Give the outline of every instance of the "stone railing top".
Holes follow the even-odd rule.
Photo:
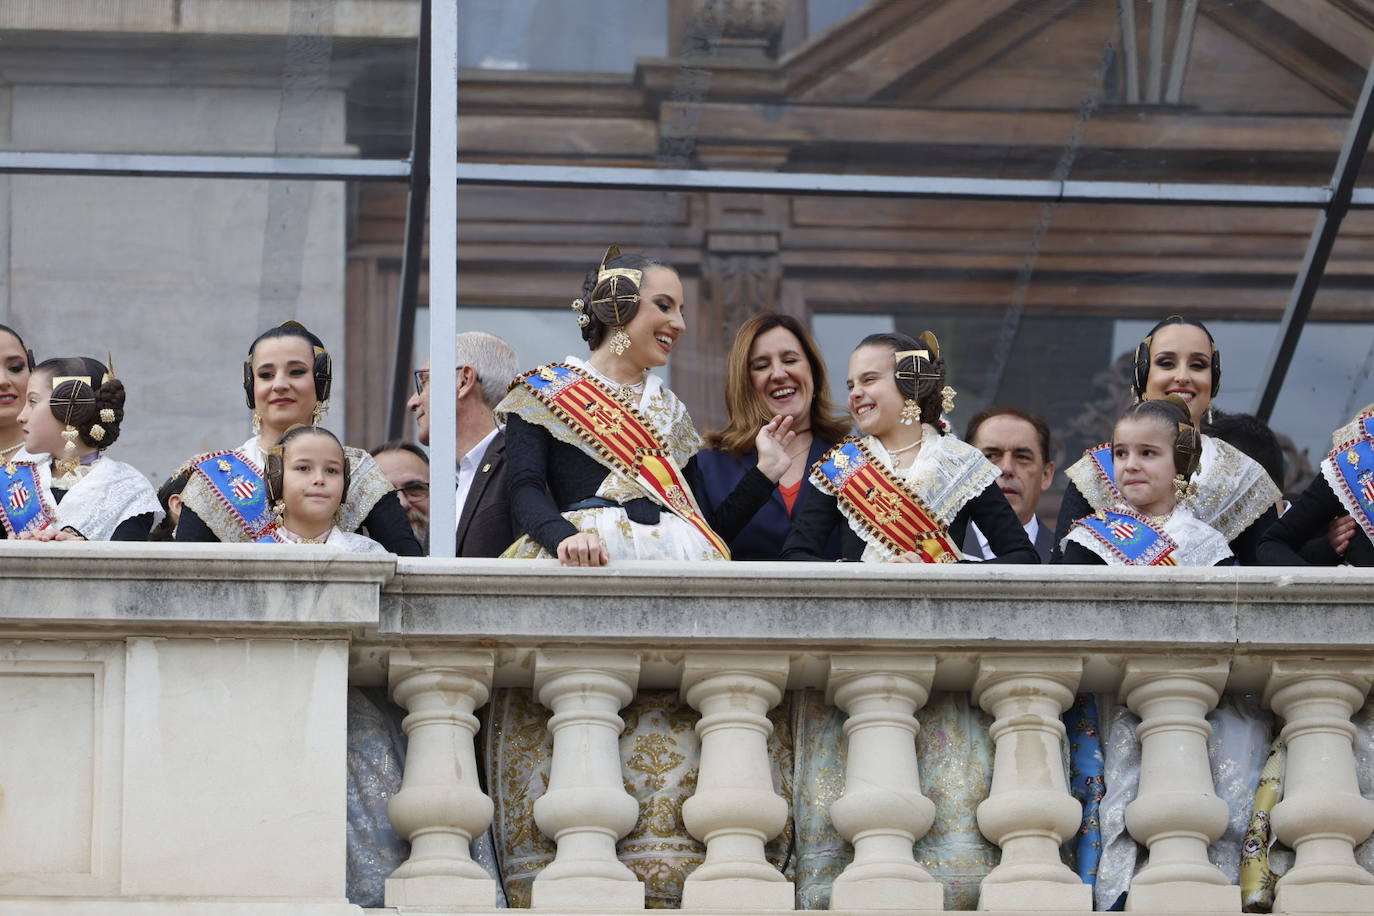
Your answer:
[[[397,559],[389,555],[349,555],[309,546],[105,544],[33,544],[0,540],[0,623],[67,628],[126,624],[337,629],[368,642],[463,644],[518,647],[598,643],[655,646],[772,646],[828,652],[847,647],[1022,652],[1028,649],[1075,648],[1092,652],[1192,650],[1238,654],[1349,654],[1374,650],[1374,615],[1368,606],[1374,572],[1364,570],[1264,568],[1127,569],[963,565],[936,569],[893,565],[794,563],[624,563],[597,570],[568,570],[551,561]]]
[[[199,544],[87,543],[27,543],[0,539],[0,625],[18,623],[54,627],[132,625],[160,627],[188,624],[222,627],[376,628],[380,587],[394,575],[395,558],[389,554],[347,555],[327,547]]]

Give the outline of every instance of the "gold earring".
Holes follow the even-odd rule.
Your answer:
[[[1206,417],[1206,422],[1209,426],[1213,425],[1214,421],[1213,409],[1211,405],[1207,408]]]
[[[255,409],[252,414],[251,422],[253,433],[256,435],[260,435],[262,427],[262,419],[260,414]]]
[[[633,343],[623,326],[615,329],[609,344],[610,348],[614,354],[618,356],[623,355]]]
[[[941,391],[942,403],[941,405],[942,413],[951,413],[954,409],[954,399],[957,393],[956,390],[949,386],[944,386]]]
[[[317,402],[312,411],[312,426],[319,426],[323,418],[328,411],[328,401],[324,402]]]
[[[905,400],[900,415],[900,421],[903,425],[910,426],[920,422],[922,413],[919,405],[915,399],[909,398]]]
[[[1174,476],[1173,485],[1177,502],[1183,503],[1195,497],[1197,492],[1197,486],[1195,482],[1188,480],[1181,473]]]
[[[78,436],[78,432],[74,426],[67,425],[61,433],[64,443],[62,456],[55,461],[57,477],[61,478],[73,473],[80,465],[80,460],[76,455],[76,440]]]

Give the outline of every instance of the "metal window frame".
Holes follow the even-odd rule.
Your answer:
[[[1374,188],[1355,187],[1374,126],[1374,65],[1368,71],[1330,184],[1322,187],[1233,184],[1007,180],[1001,179],[523,165],[457,162],[458,0],[422,0],[420,35],[417,44],[416,106],[410,160],[271,156],[181,155],[0,151],[0,174],[12,174],[407,182],[409,188],[389,430],[399,434],[404,420],[428,202],[430,302],[451,301],[454,308],[430,309],[429,356],[433,378],[451,378],[456,370],[458,186],[549,187],[997,200],[1289,207],[1317,210],[1315,226],[1280,326],[1254,412],[1266,421],[1270,418],[1347,211],[1374,208]],[[455,389],[441,384],[430,391],[431,521],[430,556],[454,556],[457,523]]]

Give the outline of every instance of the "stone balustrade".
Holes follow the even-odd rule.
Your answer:
[[[552,767],[533,816],[558,853],[532,884],[536,910],[619,913],[644,907],[644,885],[615,858],[615,842],[633,828],[639,813],[623,782],[616,740],[635,690],[674,688],[697,715],[701,773],[682,820],[706,849],[705,862],[687,877],[683,909],[694,912],[791,910],[794,886],[763,855],[789,814],[767,765],[768,712],[789,690],[816,689],[846,714],[844,785],[829,814],[855,855],[833,884],[832,907],[849,911],[942,909],[941,885],[911,854],[941,813],[923,791],[915,743],[932,690],[964,692],[992,718],[992,788],[977,810],[979,829],[1003,854],[980,888],[983,911],[1089,911],[1092,898],[1058,857],[1081,812],[1064,781],[1061,715],[1076,691],[1111,692],[1141,717],[1141,782],[1126,825],[1148,854],[1127,904],[1140,913],[1240,912],[1240,891],[1206,856],[1227,818],[1208,771],[1206,714],[1225,692],[1253,692],[1284,721],[1286,796],[1273,812],[1274,830],[1297,858],[1278,886],[1277,910],[1293,913],[1374,912],[1374,880],[1353,855],[1374,829],[1374,803],[1360,795],[1351,718],[1374,684],[1374,618],[1366,604],[1374,574],[1349,570],[866,567],[840,564],[624,564],[601,570],[563,570],[550,562],[436,561],[338,555],[325,548],[202,545],[0,544],[0,913],[357,914],[344,898],[345,693],[349,685],[384,685],[404,710],[410,751],[390,819],[413,846],[387,883],[387,904],[399,912],[492,911],[496,887],[471,857],[468,844],[491,822],[492,804],[478,779],[473,737],[492,689],[524,687],[550,712]]]

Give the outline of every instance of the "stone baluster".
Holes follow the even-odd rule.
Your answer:
[[[683,820],[689,832],[707,846],[705,862],[685,879],[682,908],[715,908],[733,911],[794,908],[794,887],[764,857],[764,844],[783,830],[788,813],[786,801],[774,791],[766,741],[772,727],[765,712],[780,701],[789,669],[788,655],[771,653],[691,653],[685,657],[682,690],[688,703],[703,714],[696,727],[701,741],[701,755],[696,793],[683,804]]]
[[[1355,732],[1350,715],[1360,707],[1374,682],[1374,664],[1354,659],[1343,661],[1278,661],[1273,664],[1265,690],[1265,701],[1286,723],[1281,735],[1287,749],[1283,797],[1271,814],[1277,838],[1296,851],[1295,865],[1278,881],[1274,912],[1297,913],[1323,912],[1374,913],[1374,877],[1356,864],[1352,849],[1374,832],[1374,803],[1362,797],[1358,786],[1352,742]]]
[[[561,650],[536,653],[533,687],[539,700],[554,713],[548,723],[554,741],[548,790],[533,805],[538,828],[557,843],[556,859],[533,880],[532,908],[570,910],[585,909],[612,910],[643,909],[645,887],[616,856],[616,842],[633,828],[640,814],[637,802],[624,788],[618,741],[625,724],[618,713],[633,697],[639,676],[640,656],[631,652]]]
[[[1142,745],[1138,797],[1126,808],[1126,823],[1131,836],[1149,848],[1149,861],[1131,881],[1127,910],[1209,912],[1240,911],[1240,890],[1207,858],[1207,845],[1222,835],[1228,820],[1227,804],[1214,793],[1206,745],[1211,729],[1204,716],[1218,701],[1229,672],[1229,660],[1188,657],[1129,658],[1120,692],[1130,709],[1142,718],[1137,730]]]
[[[943,910],[943,887],[914,860],[913,845],[931,828],[935,813],[934,804],[921,793],[915,741],[919,726],[914,713],[927,702],[936,666],[934,656],[832,656],[826,698],[849,714],[843,729],[848,743],[844,794],[830,806],[830,817],[839,833],[854,844],[855,858],[833,882],[831,909]]]
[[[488,651],[393,651],[390,656],[389,679],[391,698],[409,711],[402,724],[409,740],[401,788],[389,803],[388,813],[396,832],[411,842],[411,856],[385,881],[385,905],[394,906],[484,909],[495,906],[496,883],[470,856],[471,839],[487,829],[493,816],[493,803],[480,789],[473,740],[480,724],[472,712],[488,699],[495,655]]]
[[[981,832],[1003,850],[1000,862],[982,881],[978,909],[1092,911],[1092,889],[1061,861],[1059,847],[1079,830],[1083,806],[1069,793],[1061,749],[1066,730],[1059,716],[1071,704],[1082,673],[1082,659],[1068,656],[986,656],[979,661],[972,698],[996,718],[989,731],[995,745],[994,768],[990,796],[978,806],[977,817]]]

